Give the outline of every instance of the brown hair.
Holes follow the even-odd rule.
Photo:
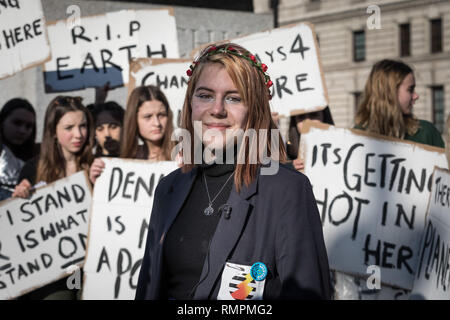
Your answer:
[[[36,182],[44,181],[50,183],[66,176],[66,162],[59,144],[56,137],[56,127],[62,117],[69,112],[82,111],[84,114],[87,122],[88,136],[83,146],[76,155],[76,161],[77,171],[87,169],[93,160],[92,150],[94,138],[93,121],[90,113],[82,103],[82,97],[58,96],[52,100],[47,108],[45,116],[43,137],[41,145],[41,149],[36,176]]]
[[[195,63],[195,67],[189,80],[182,112],[182,116],[181,127],[189,131],[191,137],[194,137],[194,133],[191,104],[196,85],[206,64],[217,63],[223,66],[229,75],[241,96],[243,103],[248,107],[248,115],[246,124],[244,130],[253,129],[259,134],[259,130],[264,129],[268,130],[277,128],[276,124],[272,121],[269,102],[269,93],[266,84],[265,75],[248,60],[236,55],[225,52],[218,52],[214,54],[209,54],[208,50],[212,47],[221,48],[232,47],[244,56],[248,56],[249,52],[244,48],[236,44],[230,43],[210,45],[202,51]],[[245,138],[241,146],[241,150],[238,150],[239,155],[245,152],[245,163],[237,163],[235,172],[234,183],[239,192],[244,183],[247,186],[256,179],[258,167],[262,164],[258,157],[256,165],[249,162],[250,155],[247,151],[252,149],[248,138]],[[279,135],[279,159],[275,160],[285,161],[286,155],[283,141]],[[271,136],[269,131],[265,147],[267,151],[267,156],[272,157],[274,154],[271,149]],[[187,172],[196,166],[193,164],[186,164],[182,168],[183,172]],[[191,147],[191,159],[194,159],[194,145],[192,142]]]
[[[403,139],[405,134],[414,135],[417,131],[419,127],[419,121],[412,115],[403,115],[398,103],[398,91],[399,87],[407,75],[414,72],[411,68],[403,62],[385,59],[374,64],[366,83],[363,97],[355,117],[355,124],[371,132],[388,136]]]
[[[164,160],[171,160],[171,151],[175,144],[171,139],[173,131],[173,115],[166,97],[162,91],[158,87],[151,85],[145,86],[136,87],[129,96],[124,118],[124,125],[121,134],[121,157],[126,158],[146,158],[151,150],[147,150],[147,146],[144,142],[144,149],[146,154],[140,154],[138,146],[138,138],[140,137],[138,128],[137,119],[138,110],[144,102],[156,100],[162,102],[165,108],[168,116],[168,118],[162,142],[162,147]]]

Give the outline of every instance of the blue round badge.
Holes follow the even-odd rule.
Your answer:
[[[257,281],[261,281],[265,279],[267,275],[268,271],[268,270],[265,264],[261,262],[257,262],[253,264],[250,271],[252,278]]]

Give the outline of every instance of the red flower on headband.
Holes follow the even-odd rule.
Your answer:
[[[231,46],[230,46],[226,49],[233,52],[237,50],[233,47]]]
[[[261,65],[263,72],[266,72],[268,69],[267,65],[265,65],[264,63],[262,64]]]
[[[273,83],[270,79],[266,84],[266,85],[269,89],[273,84]]]
[[[250,55],[250,59],[254,62],[256,62],[256,59],[254,55]]]
[[[190,69],[189,68],[186,72],[187,76],[191,77],[192,75],[192,70]]]
[[[217,48],[216,46],[213,46],[209,48],[208,51],[209,52],[215,51]]]

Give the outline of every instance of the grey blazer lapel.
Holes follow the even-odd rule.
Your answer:
[[[227,203],[231,205],[231,214],[227,217],[222,216],[219,221],[218,225],[210,244],[210,248],[204,264],[197,288],[195,292],[194,299],[204,300],[214,298],[210,296],[215,283],[220,275],[227,260],[231,252],[235,246],[241,234],[251,208],[251,204],[246,200],[257,192],[257,178],[248,188],[244,187],[238,195],[234,185]]]

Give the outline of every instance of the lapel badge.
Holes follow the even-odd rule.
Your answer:
[[[251,275],[252,278],[256,281],[262,281],[266,278],[268,271],[268,270],[265,264],[261,262],[257,262],[253,264],[250,271]]]

